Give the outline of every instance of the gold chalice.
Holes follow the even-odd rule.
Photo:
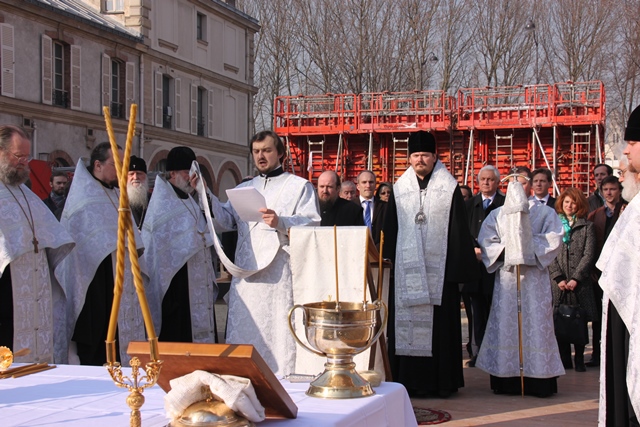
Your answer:
[[[369,382],[356,372],[353,357],[371,347],[378,339],[385,329],[388,313],[386,305],[381,301],[366,303],[325,301],[293,306],[289,312],[289,327],[296,341],[304,348],[313,353],[327,358],[324,372],[310,384],[306,394],[313,397],[340,399],[363,397],[375,394]],[[295,331],[292,320],[292,315],[296,309],[302,309],[306,338],[313,349],[300,340]],[[382,324],[377,324],[376,318],[382,306],[384,306],[384,316]]]

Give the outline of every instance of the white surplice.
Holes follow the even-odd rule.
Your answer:
[[[218,293],[212,261],[211,252],[213,241],[200,207],[193,197],[186,199],[179,198],[170,183],[161,177],[157,176],[142,231],[142,237],[145,248],[144,256],[150,276],[150,288],[155,289],[159,299],[155,305],[158,310],[175,274],[186,264],[188,269],[188,282],[192,335],[193,342],[215,343],[214,303]]]
[[[111,255],[115,273],[118,225],[119,189],[107,188],[91,175],[84,165],[83,160],[79,159],[60,222],[67,230],[76,242],[76,246],[66,258],[56,267],[55,274],[66,293],[68,309],[68,334],[72,338],[76,322],[84,305],[87,291],[99,266],[107,256]],[[145,341],[144,321],[134,285],[127,248],[125,252],[125,267],[123,287],[118,320],[118,333],[121,364],[126,365],[130,359],[126,352],[129,341]],[[141,256],[143,249],[142,239],[132,216],[133,227],[143,278],[147,283],[146,267]],[[124,242],[128,247],[128,238]]]
[[[55,279],[52,271],[72,249],[74,245],[72,238],[60,224],[45,204],[25,185],[13,186],[0,183],[0,278],[6,270],[10,268],[13,298],[13,326],[14,332],[12,350],[17,351],[29,348],[29,354],[15,358],[15,362],[29,362],[66,363],[68,340],[65,327],[66,319],[66,297],[62,288]],[[32,225],[38,244],[38,253],[34,252]]]
[[[614,306],[630,334],[628,354],[626,382],[630,400],[636,415],[640,414],[640,256],[640,197],[635,196],[631,201],[619,218],[610,233],[604,245],[596,266],[602,273],[599,283],[604,292],[601,349],[600,390],[600,399],[599,422],[601,426],[606,424],[606,374],[605,363],[607,359],[606,355],[607,311],[609,300]]]
[[[229,305],[226,342],[236,344],[252,344],[276,375],[286,375],[293,372],[296,358],[296,344],[289,330],[287,316],[293,304],[292,277],[289,262],[289,239],[287,233],[291,226],[318,225],[321,219],[314,187],[306,180],[285,172],[275,177],[258,176],[238,187],[253,186],[265,197],[267,207],[275,211],[279,218],[278,228],[272,228],[261,222],[246,222],[240,219],[230,203],[222,204],[215,196],[211,198],[216,227],[231,230],[237,226],[238,238],[234,264],[244,269],[260,271],[244,279],[233,277],[228,297]]]
[[[523,356],[524,376],[531,378],[552,378],[565,373],[560,357],[554,330],[551,288],[548,267],[562,248],[563,226],[556,212],[548,206],[529,203],[529,220],[531,227],[531,233],[524,233],[532,237],[534,260],[526,256],[520,261],[528,263],[520,266],[523,345]],[[519,349],[517,307],[517,278],[515,265],[507,265],[501,256],[513,230],[507,229],[508,223],[507,214],[502,207],[491,212],[483,222],[478,238],[482,251],[483,260],[488,272],[497,272],[495,280],[492,304],[487,326],[476,364],[477,367],[490,374],[499,377],[516,377],[520,376],[519,363]],[[517,254],[507,255],[511,260],[517,259]]]

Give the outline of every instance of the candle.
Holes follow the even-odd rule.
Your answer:
[[[335,267],[336,289],[336,305],[335,307],[337,311],[339,308],[339,293],[338,278],[339,274],[338,265],[338,259],[337,238],[337,227],[338,226],[334,225],[334,249]]]
[[[379,257],[379,264],[378,279],[377,300],[380,301],[382,300],[383,282],[383,252],[384,238],[384,234],[381,230],[380,234]]]
[[[366,236],[365,246],[364,267],[364,283],[363,306],[363,310],[366,310],[367,294],[367,287],[368,283],[367,279],[369,266],[368,258],[370,253],[368,252],[369,248],[370,232],[367,227]]]
[[[130,263],[133,274],[133,279],[140,305],[147,334],[151,347],[152,360],[157,360],[157,340],[145,292],[139,264],[134,232],[127,192],[127,178],[133,137],[135,130],[135,121],[137,114],[137,105],[132,104],[123,160],[121,162],[112,126],[110,114],[108,107],[104,107],[105,119],[120,189],[117,250],[116,273],[114,288],[114,296],[107,336],[107,362],[111,363],[115,362],[115,335],[124,277],[125,233],[127,233]]]

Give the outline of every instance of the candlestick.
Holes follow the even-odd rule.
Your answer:
[[[334,225],[334,250],[335,266],[336,298],[336,304],[335,309],[338,310],[339,308],[339,284],[338,286],[339,281],[338,276],[339,278],[338,260],[337,237],[337,227],[338,226]]]

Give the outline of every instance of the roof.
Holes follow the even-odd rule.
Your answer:
[[[143,42],[143,37],[136,31],[128,28],[106,15],[101,14],[80,0],[23,0],[29,3],[45,8],[85,23],[91,26],[117,34],[137,42]]]

